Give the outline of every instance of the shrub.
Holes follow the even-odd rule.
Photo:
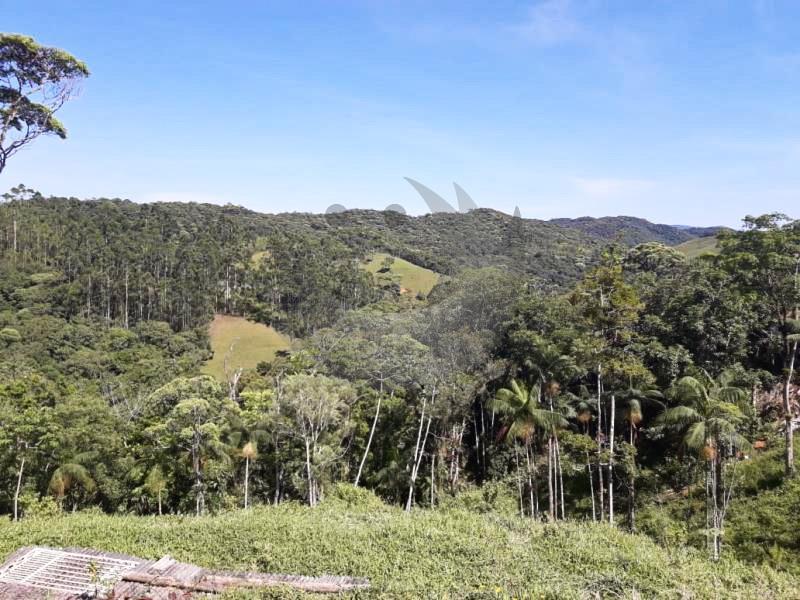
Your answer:
[[[640,532],[647,535],[663,546],[672,548],[684,545],[689,541],[685,522],[676,519],[667,508],[659,506],[651,506],[639,512],[637,519],[637,527]]]
[[[20,496],[19,504],[23,518],[28,519],[48,519],[61,515],[61,508],[55,499],[50,496],[41,497],[33,492],[26,492]]]
[[[325,499],[325,504],[345,506],[349,509],[374,510],[379,510],[385,508],[383,501],[370,490],[352,485],[348,483],[337,483],[332,486]]]
[[[440,506],[445,509],[461,509],[480,514],[494,513],[506,516],[515,516],[519,511],[517,498],[513,488],[507,483],[500,481],[490,481],[479,487],[469,488],[453,496],[445,496],[440,501]]]

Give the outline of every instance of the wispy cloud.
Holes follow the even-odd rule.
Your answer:
[[[526,20],[519,24],[512,26],[512,30],[528,42],[543,46],[553,46],[566,43],[585,41],[588,32],[578,19],[574,12],[571,0],[544,0],[530,7]]]

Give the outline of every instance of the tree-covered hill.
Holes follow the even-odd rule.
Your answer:
[[[95,315],[126,325],[142,320],[163,320],[180,329],[207,323],[214,312],[257,315],[258,319],[301,335],[329,322],[342,311],[374,300],[376,290],[356,263],[374,252],[385,252],[441,274],[453,275],[466,268],[497,267],[552,286],[571,285],[611,241],[626,243],[657,240],[684,241],[691,233],[630,218],[598,221],[602,227],[584,227],[582,222],[550,222],[521,219],[483,208],[466,214],[432,214],[414,218],[396,213],[360,210],[328,215],[292,213],[264,215],[240,207],[174,203],[144,204],[105,199],[82,201],[72,198],[45,198],[21,186],[4,195],[7,201],[0,205],[0,267],[26,276],[48,273],[47,291],[60,316]],[[254,251],[263,251],[269,260],[252,262]],[[269,294],[262,284],[270,280]]]
[[[580,231],[594,237],[618,241],[627,245],[635,245],[648,242],[658,242],[668,245],[676,245],[696,238],[716,235],[721,228],[717,227],[698,227],[676,226],[652,223],[644,219],[626,216],[596,218],[590,217],[585,217],[574,219],[554,219],[549,222]]]
[[[0,513],[28,519],[36,513],[97,507],[111,514],[213,513],[233,506],[300,501],[316,507],[343,481],[367,489],[395,507],[446,508],[453,503],[477,512],[511,506],[514,521],[594,521],[647,533],[667,546],[704,548],[712,560],[727,554],[784,568],[797,554],[790,521],[776,514],[796,496],[792,435],[798,397],[796,359],[800,337],[798,270],[800,223],[778,214],[746,219],[743,231],[720,233],[718,255],[693,259],[657,241],[626,247],[601,231],[590,233],[553,223],[514,218],[492,211],[414,217],[364,210],[332,215],[262,215],[239,207],[47,198],[17,188],[0,213]],[[209,342],[208,326],[216,312],[246,331]],[[232,339],[248,335],[246,370],[224,361]],[[294,338],[272,349],[246,332],[266,326]],[[424,270],[430,293],[401,294],[403,276],[420,278]],[[365,266],[365,257],[404,258],[393,275],[389,262],[377,265],[380,280]],[[214,377],[201,375],[214,349],[223,366]],[[576,533],[574,525],[545,531]],[[762,541],[774,549],[753,553]]]

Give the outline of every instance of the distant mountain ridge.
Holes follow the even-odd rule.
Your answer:
[[[650,222],[636,217],[615,217],[542,220],[514,217],[492,209],[478,208],[467,213],[438,213],[412,217],[392,211],[350,210],[333,214],[290,213],[264,214],[240,206],[187,203],[139,204],[123,200],[59,198],[39,198],[31,200],[16,200],[0,204],[0,255],[10,251],[14,220],[33,248],[39,248],[41,238],[68,255],[105,256],[104,260],[122,264],[122,257],[142,254],[141,240],[145,234],[155,253],[163,246],[177,247],[192,263],[191,268],[204,269],[202,256],[188,250],[202,246],[224,255],[226,246],[255,247],[258,239],[274,235],[297,235],[303,238],[332,239],[348,247],[353,255],[363,257],[376,252],[385,252],[442,274],[453,274],[464,268],[497,267],[562,285],[575,281],[588,266],[594,263],[603,248],[613,242],[629,245],[655,241],[671,245],[714,234],[719,228],[682,228]]]
[[[599,217],[582,217],[574,219],[563,218],[553,219],[548,222],[565,227],[576,229],[593,236],[611,240],[619,238],[619,241],[627,245],[633,245],[653,241],[661,242],[667,245],[677,245],[696,238],[716,235],[723,227],[698,227],[679,225],[656,224],[641,218],[627,216]]]

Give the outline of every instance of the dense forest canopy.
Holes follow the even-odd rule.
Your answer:
[[[628,218],[550,222],[519,219],[486,210],[420,217],[361,210],[331,215],[262,215],[239,207],[46,198],[20,185],[6,194],[0,213],[0,511],[17,519],[51,510],[99,507],[110,513],[186,513],[295,500],[317,505],[338,482],[364,487],[399,507],[462,505],[476,511],[510,510],[531,519],[604,521],[652,535],[663,543],[694,543],[716,559],[729,547],[748,560],[766,560],[787,568],[768,549],[773,543],[798,556],[800,537],[779,515],[782,506],[798,505],[792,433],[798,402],[796,362],[800,328],[800,223],[778,214],[746,219],[742,231],[718,231],[720,254],[691,259],[669,246],[708,232],[656,226]],[[222,381],[200,374],[210,355],[207,328],[214,313],[244,316],[294,336],[298,345],[253,370],[228,372]],[[408,297],[361,267],[376,251],[405,259],[443,275],[430,293]],[[755,531],[749,520],[766,489],[773,510]]]

